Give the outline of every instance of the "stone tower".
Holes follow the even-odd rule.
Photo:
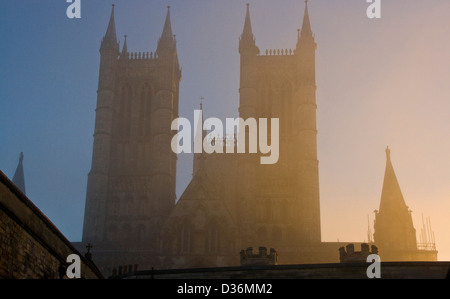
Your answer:
[[[411,211],[405,202],[395,173],[392,164],[390,156],[390,149],[386,148],[386,166],[379,210],[375,212],[374,235],[374,243],[379,247],[382,260],[389,261],[414,260],[411,255],[417,251],[416,233],[411,216]]]
[[[169,7],[161,36],[155,53],[129,53],[126,37],[121,52],[117,40],[113,7],[108,27],[100,48],[100,64],[92,165],[88,178],[82,243],[92,243],[97,250],[136,251],[155,252],[159,250],[159,233],[164,222],[174,207],[176,199],[176,156],[171,149],[171,140],[174,133],[171,129],[171,122],[178,117],[179,95],[179,83],[181,79],[181,72],[178,60],[175,37],[172,32]],[[110,264],[135,263],[130,258],[126,262],[122,256],[116,261],[109,260]]]
[[[256,44],[252,29],[248,4],[243,31],[239,44],[239,51],[241,60],[240,81],[240,99],[239,114],[241,118],[279,118],[279,138],[280,150],[278,163],[270,165],[261,165],[258,155],[240,155],[240,173],[242,185],[237,188],[240,192],[239,203],[243,212],[241,225],[244,229],[245,239],[249,241],[248,247],[262,246],[275,247],[281,256],[294,262],[295,258],[286,251],[288,247],[299,247],[310,244],[321,243],[319,188],[317,150],[315,57],[316,45],[311,28],[308,10],[308,5],[306,0],[302,29],[298,32],[296,50],[289,49],[266,50],[262,55]]]

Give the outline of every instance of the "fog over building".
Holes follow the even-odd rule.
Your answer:
[[[172,121],[179,117],[179,104],[183,99],[183,92],[180,88],[182,62],[178,59],[176,38],[172,30],[169,7],[157,49],[153,52],[129,52],[126,39],[121,49],[117,40],[114,7],[100,49],[100,65],[92,164],[88,177],[85,213],[82,242],[73,243],[80,249],[91,243],[93,259],[106,276],[119,266],[138,265],[139,269],[164,269],[239,266],[241,250],[251,247],[275,248],[278,255],[278,264],[310,264],[339,262],[339,248],[347,244],[343,242],[322,242],[321,233],[319,185],[319,163],[317,155],[316,86],[315,57],[316,45],[306,2],[303,18],[299,15],[300,30],[286,28],[297,41],[295,49],[259,50],[253,33],[249,5],[247,5],[243,29],[238,46],[240,58],[239,118],[280,118],[278,163],[265,165],[260,163],[259,155],[235,153],[194,154],[193,179],[177,201],[176,194],[177,155],[172,151],[171,142],[176,132],[171,129]],[[410,212],[403,197],[387,149],[387,162],[380,207],[376,214],[374,230],[374,242],[383,261],[437,261],[437,250],[419,250]],[[246,131],[237,134],[246,134],[246,145],[250,140]]]

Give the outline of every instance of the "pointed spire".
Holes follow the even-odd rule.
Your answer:
[[[113,3],[112,7],[112,10],[109,23],[108,26],[107,31],[104,38],[106,40],[110,40],[117,41],[116,34],[116,30],[114,14],[114,9],[115,5]]]
[[[298,36],[297,49],[298,51],[301,46],[302,45],[311,45],[315,50],[316,46],[316,45],[311,27],[309,14],[308,7],[308,0],[305,0],[305,9],[302,27],[299,31],[298,29]]]
[[[172,31],[170,13],[170,6],[167,6],[167,13],[165,22],[163,30],[161,37],[162,38],[168,38],[173,39],[173,35]]]
[[[411,211],[408,207],[405,202],[391,162],[391,152],[388,147],[386,150],[386,168],[382,191],[379,211],[375,210],[374,235],[374,241],[380,249],[385,255],[384,257],[385,261],[399,261],[409,258],[404,255],[404,251],[417,250],[416,233],[412,219]]]
[[[114,4],[113,4],[110,18],[106,33],[102,41],[100,50],[114,50],[115,54],[119,52],[119,45],[117,41],[116,30],[114,12]]]
[[[25,183],[23,165],[23,161],[24,155],[22,151],[19,158],[19,162],[14,175],[12,181],[25,195]]]
[[[252,51],[250,52],[256,52],[258,55],[259,51],[260,50],[256,47],[255,38],[252,31],[250,12],[249,8],[250,4],[248,3],[247,3],[246,18],[245,16],[244,26],[242,34],[240,38],[239,47],[239,51],[241,54],[243,49],[248,49]]]
[[[206,130],[203,129],[204,121],[204,117],[203,104],[203,100],[206,98],[202,97],[200,99],[200,108],[202,115],[201,113],[202,117],[201,121],[202,129],[202,140],[204,140],[206,136]]]
[[[203,127],[204,125],[204,118],[203,103],[204,97],[200,97],[200,109],[201,117],[198,119],[197,124],[196,134],[194,138],[198,136],[199,130],[200,130],[198,126],[200,126],[201,130],[201,136],[202,134],[201,141],[202,144],[205,139],[207,134]],[[199,167],[202,162],[202,160],[206,158],[204,155],[203,149],[201,153],[196,153],[194,154],[193,165],[193,175],[196,175],[195,174],[199,168]],[[194,143],[195,145],[195,140]]]
[[[242,35],[242,37],[249,37],[253,39],[254,37],[252,30],[251,22],[250,17],[250,13],[249,8],[250,4],[249,3],[245,4],[247,5],[246,17],[245,18],[244,27]]]
[[[391,161],[390,150],[387,146],[386,153],[386,166],[382,192],[380,206],[380,212],[398,212],[402,210],[407,211],[408,209],[405,202]]]
[[[312,33],[309,15],[308,6],[308,0],[305,0],[305,11],[303,21],[303,23],[300,35],[306,37],[312,37],[313,33]]]
[[[168,9],[162,34],[158,43],[158,49],[157,47],[158,56],[162,56],[161,50],[164,49],[174,50],[176,46],[176,42],[172,30],[170,12],[170,5],[166,8]]]
[[[124,35],[124,44],[122,50],[121,56],[124,58],[128,58],[127,40],[127,35]]]

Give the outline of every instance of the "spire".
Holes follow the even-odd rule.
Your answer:
[[[247,5],[246,17],[245,18],[244,27],[242,35],[243,38],[246,37],[253,39],[254,37],[252,30],[249,7],[250,5],[249,3],[245,4]]]
[[[242,53],[242,50],[245,49],[256,50],[256,54],[257,53],[259,53],[259,49],[256,47],[255,38],[252,31],[251,21],[250,16],[249,3],[247,3],[246,18],[245,16],[244,26],[242,34],[240,38],[239,48],[239,52]]]
[[[172,31],[171,21],[170,12],[170,6],[167,6],[167,13],[163,30],[158,45],[158,51],[159,53],[162,48],[169,49],[175,49],[176,41],[175,43],[175,38]]]
[[[301,36],[308,37],[312,37],[312,33],[310,21],[308,9],[308,0],[305,0],[305,11],[304,15],[302,28],[301,32]]]
[[[299,49],[300,45],[303,44],[312,42],[312,44],[315,49],[315,43],[313,33],[311,27],[309,14],[308,7],[308,0],[305,0],[305,9],[302,27],[301,30],[298,30],[298,38],[297,49]]]
[[[203,141],[204,141],[207,134],[206,129],[205,131],[203,127],[204,125],[204,118],[203,103],[204,97],[200,97],[200,107],[201,117],[198,119],[196,132],[194,138],[198,136],[199,132],[199,125],[201,129],[201,142],[203,145]],[[196,153],[194,154],[193,165],[193,174],[194,176],[201,164],[203,159],[206,159],[202,148],[202,153]],[[195,140],[194,143],[195,145]]]
[[[122,50],[121,56],[125,58],[128,58],[127,40],[127,35],[124,35],[124,44]]]
[[[173,35],[172,31],[170,15],[170,6],[167,6],[167,13],[165,22],[163,30],[161,37],[162,38],[168,38],[173,39]]]
[[[116,31],[114,13],[114,5],[115,7],[114,3],[112,6],[112,10],[109,23],[108,26],[107,31],[104,38],[106,40],[110,40],[117,41],[116,35]]]
[[[101,46],[101,50],[104,49],[113,49],[119,52],[118,47],[119,47],[117,41],[116,30],[114,12],[114,7],[115,5],[113,4],[110,18],[106,33],[102,41]]]
[[[200,108],[202,115],[201,113],[202,117],[201,119],[202,131],[202,140],[204,140],[206,136],[206,132],[203,128],[204,122],[204,117],[203,104],[203,100],[206,98],[202,97],[200,99]]]
[[[25,194],[25,182],[24,178],[23,161],[24,156],[23,152],[21,152],[18,165],[15,172],[12,182]]]
[[[405,251],[417,250],[416,232],[413,224],[411,212],[405,202],[391,162],[391,153],[389,147],[386,150],[386,166],[379,211],[375,210],[374,235],[374,241],[384,254],[384,261],[396,261],[408,259],[404,252]]]
[[[386,166],[382,192],[380,206],[380,212],[392,212],[407,211],[408,209],[405,202],[398,182],[392,164],[390,154],[390,150],[387,146],[386,153]]]

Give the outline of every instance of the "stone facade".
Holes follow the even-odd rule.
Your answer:
[[[0,278],[13,279],[60,279],[60,270],[68,267],[66,260],[70,254],[78,254],[81,259],[81,267],[80,271],[81,277],[90,279],[103,278],[102,274],[92,262],[83,257],[46,217],[28,199],[4,174],[0,172]]]
[[[317,148],[315,51],[317,46],[311,28],[307,3],[301,30],[294,35],[297,40],[295,49],[268,50],[262,53],[256,45],[248,6],[239,43],[240,63],[239,118],[276,118],[280,119],[279,142],[280,150],[278,163],[269,165],[260,164],[259,155],[238,153],[230,154],[195,154],[192,181],[177,202],[175,197],[176,157],[171,148],[171,139],[176,131],[171,131],[171,121],[178,117],[179,85],[181,74],[177,53],[175,37],[172,32],[169,9],[156,53],[129,53],[126,41],[121,52],[116,38],[114,9],[100,49],[99,89],[98,93],[92,164],[88,179],[85,216],[82,242],[73,244],[82,249],[88,242],[94,244],[93,259],[107,276],[123,265],[138,265],[139,269],[164,269],[238,266],[240,262],[239,249],[260,246],[277,249],[279,264],[334,263],[339,261],[338,249],[342,244],[321,241],[319,183]],[[249,136],[244,129],[234,139],[248,144]],[[436,260],[435,255],[409,257]],[[384,233],[376,228],[377,238]],[[410,247],[413,256],[418,249]]]
[[[176,167],[177,156],[171,151],[171,140],[174,134],[171,130],[171,123],[178,115],[178,91],[181,74],[176,51],[176,42],[171,30],[170,15],[168,11],[164,30],[155,53],[129,53],[126,40],[121,51],[117,41],[113,8],[109,25],[100,48],[101,54],[92,164],[88,179],[83,235],[83,242],[95,244],[103,243],[111,249],[116,248],[120,251],[125,242],[155,252],[159,250],[159,234],[165,221],[175,205]]]

